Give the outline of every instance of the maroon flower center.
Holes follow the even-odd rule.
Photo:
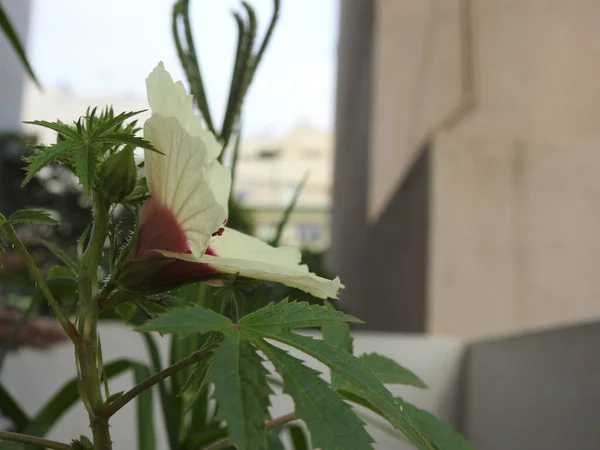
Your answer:
[[[134,259],[139,260],[160,260],[169,259],[154,250],[162,250],[176,253],[191,254],[191,250],[185,233],[172,210],[152,196],[142,207],[140,213],[140,224],[136,249]],[[147,281],[154,286],[171,284],[175,285],[183,282],[206,278],[209,274],[219,273],[208,264],[197,263],[176,259],[164,266]],[[206,249],[205,254],[216,256],[210,247]]]

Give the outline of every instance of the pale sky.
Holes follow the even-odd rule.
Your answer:
[[[170,31],[172,0],[34,0],[28,49],[32,64],[43,85],[61,85],[82,96],[119,95],[143,97],[145,77],[160,60],[177,80],[183,77]],[[243,121],[246,135],[285,131],[301,121],[326,129],[332,128],[335,85],[335,58],[338,24],[338,0],[282,0],[280,21],[248,96]],[[227,95],[236,37],[236,29],[230,10],[242,8],[239,0],[191,0],[191,18],[213,116],[220,123]],[[263,33],[271,14],[272,0],[249,0],[257,12],[260,29]]]

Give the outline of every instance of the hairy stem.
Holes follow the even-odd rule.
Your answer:
[[[265,430],[269,430],[276,427],[280,426],[297,419],[295,413],[289,413],[279,417],[266,422],[265,423]],[[203,450],[216,450],[230,445],[229,437],[216,442],[209,446]]]
[[[18,442],[26,444],[31,444],[43,447],[44,448],[56,450],[68,450],[72,447],[68,444],[50,440],[28,435],[5,431],[0,431],[0,442],[4,440],[9,441]]]
[[[36,265],[33,259],[16,233],[11,224],[4,224],[3,229],[16,248],[20,253],[24,259],[27,266],[34,280],[44,295],[57,318],[64,331],[68,335],[72,342],[77,343],[80,338],[79,334],[72,323],[63,312],[42,275]]]
[[[208,357],[211,351],[218,346],[218,342],[215,342],[210,345],[193,353],[187,357],[159,372],[153,375],[118,398],[107,406],[102,413],[106,417],[112,416],[128,403],[144,391],[177,372]],[[176,393],[171,394],[176,396]]]
[[[94,193],[93,206],[94,222],[89,243],[81,259],[80,275],[78,279],[79,301],[79,331],[81,335],[81,339],[77,346],[80,392],[89,417],[93,436],[95,450],[112,450],[112,444],[109,431],[108,419],[100,414],[104,407],[102,395],[102,368],[99,363],[99,344],[97,332],[97,325],[100,309],[98,303],[98,287],[97,272],[102,254],[104,245],[108,231],[109,217],[105,201],[99,193]]]

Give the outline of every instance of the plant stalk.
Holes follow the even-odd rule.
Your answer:
[[[5,431],[0,431],[0,442],[4,440],[9,441],[18,442],[26,444],[31,444],[45,448],[49,449],[58,450],[70,450],[71,446],[67,444],[55,441],[45,439],[34,436],[26,435],[23,434]]]
[[[175,373],[193,364],[201,361],[209,355],[212,350],[218,346],[218,341],[200,350],[196,351],[187,357],[153,375],[118,398],[107,406],[101,414],[107,418],[113,415],[142,392],[146,390]],[[171,394],[176,396],[176,393]]]
[[[97,323],[100,311],[98,303],[98,296],[99,292],[97,274],[104,245],[108,231],[109,219],[108,211],[103,197],[97,191],[93,195],[93,206],[94,222],[89,243],[81,259],[80,272],[78,280],[79,300],[79,331],[82,337],[76,348],[78,364],[80,395],[88,413],[93,436],[94,450],[112,450],[112,444],[109,429],[108,418],[100,414],[104,408],[104,404],[102,396],[102,376],[103,370],[100,366],[99,345],[97,329]]]

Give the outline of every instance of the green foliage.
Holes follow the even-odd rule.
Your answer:
[[[286,329],[307,328],[339,323],[362,323],[362,321],[344,313],[333,309],[309,304],[305,302],[290,302],[284,300],[276,304],[272,303],[254,312],[247,315],[240,320],[240,325],[245,329],[259,330],[269,328]]]
[[[360,359],[367,364],[380,381],[385,384],[397,384],[408,385],[420,388],[427,388],[427,385],[411,371],[401,366],[393,360],[384,356],[374,353],[360,355]]]
[[[255,350],[248,340],[244,339],[240,330],[230,328],[227,333],[227,337],[215,351],[210,362],[209,381],[213,383],[215,387],[214,396],[219,406],[217,419],[227,421],[230,441],[240,450],[267,450],[267,434],[264,428],[264,422],[269,419],[268,407],[270,406],[269,397],[272,393],[266,377],[267,372]]]
[[[300,425],[292,424],[287,427],[291,441],[295,450],[311,450],[304,430]]]
[[[257,18],[253,8],[248,2],[242,2],[243,14],[237,12],[233,13],[238,32],[234,64],[227,103],[221,129],[217,130],[209,108],[204,82],[195,46],[189,15],[189,0],[177,0],[173,8],[172,21],[172,31],[179,58],[189,83],[191,92],[208,128],[226,148],[235,130],[239,125],[242,107],[257,69],[271,40],[274,30],[279,18],[280,0],[273,0],[273,12],[266,32],[257,49],[255,45],[257,33]],[[219,157],[222,161],[225,152]]]
[[[468,450],[472,448],[461,435],[426,411],[419,409],[400,398],[395,399],[404,416],[406,423],[397,425],[394,417],[388,417],[389,413],[381,409],[379,405],[369,398],[367,393],[349,379],[342,371],[332,370],[332,387],[343,395],[346,399],[369,409],[387,419],[411,441],[418,449],[443,450]],[[375,377],[385,384],[402,384],[426,389],[426,384],[413,373],[390,359],[375,353],[370,353],[359,356],[360,361],[369,367]],[[331,324],[321,328],[326,342],[333,346],[352,354],[353,350],[352,340],[347,324]]]
[[[169,312],[142,326],[140,330],[185,334],[219,332],[225,337],[210,362],[210,380],[217,386],[215,395],[219,406],[219,417],[228,422],[230,430],[235,429],[235,444],[244,445],[249,435],[255,448],[265,448],[266,438],[262,425],[267,413],[268,395],[266,388],[266,373],[250,344],[263,352],[283,378],[284,390],[294,398],[298,416],[307,423],[315,444],[326,450],[330,448],[348,448],[345,439],[361,448],[370,448],[371,441],[358,419],[335,392],[320,379],[316,373],[288,354],[267,341],[276,341],[292,346],[324,363],[343,380],[340,391],[348,398],[369,407],[385,418],[420,449],[433,449],[432,444],[419,427],[421,416],[413,417],[414,410],[401,400],[393,397],[375,373],[381,373],[385,379],[417,385],[423,384],[416,376],[410,377],[409,372],[385,358],[370,355],[362,359],[351,354],[344,348],[292,332],[291,329],[320,326],[330,327],[358,320],[328,307],[312,306],[306,303],[285,302],[269,305],[244,317],[236,324],[214,312],[200,307],[185,308]],[[330,329],[326,332],[347,347],[350,341],[338,330]],[[377,366],[374,373],[368,364],[374,362]],[[318,411],[329,411],[323,417]],[[260,416],[260,422],[252,419]]]
[[[6,224],[38,224],[57,225],[58,223],[48,212],[40,210],[27,209],[25,210],[19,210],[10,215],[8,219],[6,220]]]
[[[294,400],[296,416],[305,422],[311,434],[311,439],[314,447],[325,450],[332,449],[371,449],[373,440],[365,430],[362,422],[340,396],[335,393],[325,381],[321,379],[318,372],[306,366],[299,360],[293,357],[286,352],[262,340],[255,341],[260,349],[273,364],[283,379],[285,393],[289,394]]]
[[[437,450],[473,450],[471,445],[457,432],[448,425],[440,420],[430,413],[414,406],[399,399],[403,408],[409,415],[412,419],[415,426],[428,441],[430,448]]]
[[[87,437],[82,435],[80,438],[71,442],[71,449],[74,450],[94,450],[94,448],[93,444]]]
[[[189,307],[187,308],[178,308],[160,316],[154,320],[138,327],[138,331],[155,331],[161,333],[175,333],[185,336],[197,333],[207,333],[213,331],[222,332],[226,332],[230,330],[232,326],[232,322],[227,318],[213,311],[200,307]]]
[[[133,148],[140,148],[157,151],[149,141],[135,135],[138,130],[135,120],[127,124],[124,122],[143,111],[128,112],[115,115],[112,108],[106,108],[99,113],[96,108],[90,110],[72,125],[68,125],[61,122],[33,121],[28,123],[44,127],[56,131],[58,135],[57,143],[49,146],[35,146],[36,153],[25,160],[29,163],[23,185],[27,184],[40,169],[55,161],[62,163],[70,169],[78,178],[86,196],[94,189],[99,176],[100,167],[104,158],[113,155],[124,147],[129,151]]]

